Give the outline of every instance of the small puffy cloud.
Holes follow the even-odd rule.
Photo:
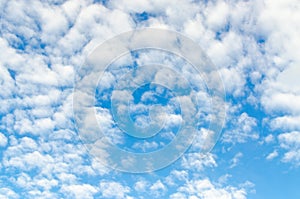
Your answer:
[[[215,145],[217,137],[215,132],[209,129],[203,128],[201,128],[197,133],[194,140],[193,141],[193,145],[192,143],[190,150],[189,148],[189,152],[194,152],[205,151],[209,150]]]
[[[63,185],[60,191],[68,197],[66,198],[74,198],[79,199],[83,198],[90,199],[94,198],[93,196],[96,192],[97,194],[97,189],[94,187],[88,184],[82,184],[78,185]]]
[[[5,147],[7,144],[8,140],[6,136],[2,133],[0,131],[0,147]]]
[[[126,198],[128,193],[131,191],[130,188],[119,183],[114,181],[101,181],[99,187],[100,185],[99,190],[100,191],[103,198],[112,198],[121,199]]]
[[[273,91],[275,92],[269,92],[269,95],[262,98],[262,102],[267,111],[272,112],[281,112],[289,114],[294,114],[292,115],[299,114],[300,112],[300,95],[291,93],[285,93],[279,92]]]
[[[285,116],[280,116],[275,118],[271,120],[270,125],[271,128],[275,130],[277,129],[288,130],[300,130],[300,125],[299,120],[300,122],[300,116],[283,115]]]
[[[255,129],[257,125],[257,120],[253,117],[250,116],[245,112],[238,116],[232,115],[228,116],[230,117],[228,124],[227,124],[229,128],[226,129],[224,133],[222,138],[221,138],[223,142],[228,143],[244,143],[248,141],[249,140],[255,140],[259,138],[259,136]]]
[[[299,165],[300,167],[300,132],[296,131],[292,131],[294,132],[284,133],[279,135],[278,138],[280,145],[280,147],[286,150],[282,159],[283,162],[289,162],[293,164],[298,167]]]
[[[231,162],[230,168],[233,168],[237,166],[240,161],[240,160],[243,156],[243,153],[240,152],[238,153],[234,156],[230,162]]]
[[[199,198],[208,199],[215,198],[242,199],[246,199],[247,193],[245,188],[238,188],[230,186],[224,187],[219,187],[213,184],[209,179],[205,178],[206,179],[194,180],[188,181],[187,183],[182,186],[178,188],[178,192],[171,195],[171,198],[177,198],[182,195],[182,198]]]
[[[19,195],[12,190],[8,188],[3,187],[1,188],[0,189],[0,198],[7,199],[5,198],[14,199],[18,199],[20,198]]]
[[[147,191],[148,185],[149,187],[149,182],[145,180],[141,180],[137,181],[134,185],[134,188],[136,191],[142,193],[140,192],[144,192]]]
[[[153,141],[151,142],[143,141],[145,142],[138,142],[133,144],[132,148],[139,149],[140,149],[144,152],[150,149],[151,150],[152,148],[152,150],[157,148],[159,145],[158,143]]]
[[[175,179],[180,181],[184,181],[188,179],[188,172],[185,170],[174,170],[172,171],[171,171],[170,175]]]
[[[176,193],[172,193],[174,194],[170,195],[170,199],[186,199],[187,198],[185,194],[178,192]]]
[[[280,143],[283,148],[289,148],[293,147],[296,148],[300,147],[300,132],[296,131],[292,131],[294,132],[284,133],[279,135],[278,138]]]
[[[226,69],[228,68],[224,68],[220,70],[219,71],[223,81],[224,87],[226,92],[230,94],[233,94],[233,96],[237,97],[241,95],[243,95],[244,90],[245,90],[244,86],[245,82],[245,79],[242,75],[241,77],[241,72],[237,71],[236,69],[232,68]]]
[[[190,170],[202,171],[203,170],[207,167],[216,167],[217,165],[216,160],[215,162],[215,157],[213,154],[209,153],[204,154],[197,152],[199,153],[188,153],[183,155],[181,163],[183,168]]]
[[[222,1],[219,1],[215,4],[209,4],[206,10],[206,12],[205,14],[207,15],[206,24],[211,30],[217,31],[221,29],[227,24],[230,10],[229,10],[230,8],[228,4],[226,2]]]
[[[151,195],[153,195],[155,197],[161,197],[167,189],[165,185],[159,180],[157,181],[152,185],[150,187]]]
[[[271,160],[275,158],[279,155],[277,151],[278,150],[274,150],[274,151],[267,155],[266,159],[269,160]]]
[[[271,134],[270,134],[264,138],[265,143],[269,143],[274,142],[275,137]]]
[[[165,178],[165,182],[168,187],[175,187],[179,185],[180,184],[181,184],[189,179],[189,174],[188,170],[172,170],[169,175]]]
[[[222,175],[222,176],[218,178],[218,182],[219,184],[223,184],[228,183],[229,178],[230,178],[233,176],[229,174],[224,174],[226,175]]]

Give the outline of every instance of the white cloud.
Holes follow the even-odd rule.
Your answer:
[[[221,29],[228,23],[228,19],[230,10],[229,6],[226,2],[222,1],[217,1],[217,3],[215,4],[210,3],[206,9],[205,15],[206,13],[207,17],[205,21],[208,27],[209,28],[214,31],[217,31]]]
[[[271,120],[270,125],[271,128],[274,129],[291,130],[300,130],[300,126],[299,122],[300,120],[300,116],[294,116],[287,115],[283,116],[280,116],[275,118]]]
[[[186,199],[187,198],[185,194],[178,192],[176,193],[174,193],[171,195],[170,196],[171,199]]]
[[[217,165],[216,160],[215,162],[215,157],[213,154],[209,153],[204,154],[197,152],[199,153],[187,153],[182,156],[182,160],[181,163],[183,168],[190,170],[202,171],[203,170],[207,167],[216,167]]]
[[[5,147],[7,144],[8,140],[6,136],[2,133],[0,131],[0,147]]]
[[[178,188],[178,193],[174,193],[171,197],[172,198],[178,198],[178,196],[185,196],[182,198],[198,198],[209,199],[213,198],[232,199],[246,199],[247,193],[245,188],[238,188],[229,186],[225,187],[218,187],[213,184],[210,180],[206,178],[207,179],[193,180],[187,182],[187,183],[182,186]]]
[[[0,188],[0,198],[7,199],[19,199],[20,197],[12,190],[8,188],[2,187],[4,188]]]
[[[270,134],[264,138],[264,140],[267,144],[268,143],[274,142],[274,138],[275,139],[273,135],[271,134]]]
[[[129,192],[131,191],[129,187],[123,185],[117,182],[111,181],[101,181],[99,187],[100,185],[99,189],[101,193],[103,198],[113,198],[120,199],[127,198]]]
[[[300,84],[299,75],[300,77],[299,65],[295,64],[292,63],[292,64],[279,74],[276,79],[277,81],[275,84],[275,86],[279,89],[283,91],[289,91],[293,93],[298,93],[300,92],[300,88],[297,86]]]
[[[275,149],[274,151],[267,155],[266,159],[269,160],[271,160],[275,158],[279,155],[277,151]]]
[[[230,168],[233,168],[237,166],[240,161],[240,160],[243,156],[243,153],[240,152],[238,153],[234,156],[230,162],[231,162]]]
[[[136,149],[140,149],[144,152],[150,149],[156,149],[159,145],[158,143],[153,141],[151,142],[143,141],[145,142],[140,143],[142,142],[138,142],[134,143],[132,147]]]
[[[218,183],[222,185],[226,184],[227,182],[228,184],[229,179],[233,176],[229,174],[224,174],[226,175],[222,175],[222,176],[218,178]]]
[[[300,164],[298,135],[299,125],[299,58],[298,54],[300,29],[298,23],[300,16],[297,10],[298,0],[263,1],[216,2],[162,1],[133,1],[115,0],[107,2],[108,8],[100,4],[90,5],[91,1],[72,0],[58,3],[31,1],[9,1],[0,5],[2,34],[0,40],[1,53],[0,58],[0,104],[1,123],[0,145],[3,149],[2,168],[5,172],[15,170],[23,173],[9,173],[21,190],[28,187],[28,193],[31,197],[46,198],[54,198],[59,196],[51,192],[51,187],[57,186],[66,197],[91,198],[98,192],[98,188],[81,181],[80,175],[103,176],[110,171],[92,158],[87,158],[83,148],[76,145],[78,139],[72,128],[72,96],[70,96],[75,71],[83,62],[84,56],[100,42],[121,32],[132,29],[136,26],[155,26],[166,27],[182,32],[201,44],[215,63],[220,69],[227,92],[234,97],[240,97],[248,92],[245,78],[250,78],[256,90],[262,95],[260,100],[267,113],[272,113],[270,127],[275,130],[284,130],[289,132],[278,136],[281,149],[286,151],[281,161]],[[187,172],[172,172],[174,179],[186,182],[171,198],[246,198],[246,189],[229,186],[225,187],[216,186],[208,179],[188,180]],[[256,139],[260,136],[254,131],[258,121],[246,113],[235,112],[228,120],[230,124],[224,134],[223,142],[240,143]],[[188,171],[201,171],[207,167],[217,167],[216,156],[211,154],[205,156],[198,153],[184,155],[180,165]],[[100,186],[102,197],[129,198],[130,188],[117,182],[101,181]],[[134,23],[133,14],[145,11],[155,16],[141,23]],[[0,188],[0,197],[18,198],[13,188]],[[152,191],[168,189],[163,180],[152,184]],[[112,125],[110,119],[104,113],[100,118],[106,128]],[[136,183],[136,192],[151,186],[147,184]],[[266,157],[271,160],[277,156],[276,149]],[[265,143],[271,143],[275,139],[270,135],[265,138]],[[265,44],[256,44],[256,38],[264,38]],[[31,170],[42,171],[36,176],[29,175]],[[181,118],[169,116],[176,125]],[[15,79],[10,75],[9,70],[15,71]],[[258,93],[251,93],[252,98],[257,98]],[[156,147],[153,141],[148,146]],[[105,81],[113,83],[113,78]],[[252,103],[257,103],[257,99],[252,99]],[[225,30],[230,23],[229,31]],[[260,86],[262,76],[264,81]],[[18,49],[18,45],[25,50]],[[206,135],[213,134],[206,131]]]
[[[218,140],[218,137],[216,137],[216,133],[213,131],[209,129],[201,128],[196,134],[194,141],[193,139],[193,144],[192,144],[190,149],[187,151],[192,152],[196,152],[207,151],[211,150],[214,145],[215,145],[216,141],[217,138]]]
[[[280,147],[287,151],[285,153],[283,158],[282,159],[283,162],[288,162],[293,163],[296,167],[300,166],[300,143],[300,132],[296,131],[292,131],[294,132],[284,133],[279,135],[278,138],[280,145]]]
[[[269,95],[262,98],[262,102],[265,108],[270,112],[274,111],[279,112],[288,113],[286,114],[291,114],[295,115],[300,113],[300,95],[291,93],[274,92],[270,91],[272,92],[266,92],[270,94]]]
[[[187,180],[188,180],[189,174],[187,170],[172,170],[169,175],[165,179],[166,184],[169,186],[175,186],[182,183],[183,182]]]
[[[299,143],[300,145],[300,132],[294,131],[293,132],[280,134],[278,137],[279,141],[281,142],[281,146],[285,147],[289,147],[292,146],[296,147],[300,146]]]
[[[149,189],[147,189],[149,185],[149,184],[150,183],[145,180],[139,180],[141,181],[137,181],[134,185],[134,189],[138,192],[141,193],[146,191]]]
[[[58,38],[62,36],[68,29],[68,22],[61,8],[61,7],[54,6],[50,7],[39,5],[39,9],[36,10],[39,15],[39,17],[41,24],[42,33],[41,38],[43,42],[51,44],[56,43]],[[38,4],[39,3],[34,4],[37,6]]]
[[[243,95],[244,89],[245,79],[242,75],[241,77],[241,72],[238,72],[236,69],[232,68],[226,69],[228,68],[224,68],[220,70],[220,71],[226,92],[232,94],[236,97]]]
[[[300,17],[300,15],[296,8],[298,3],[297,0],[279,1],[274,2],[269,0],[266,0],[264,4],[264,12],[261,12],[258,18],[258,32],[263,36],[268,38],[266,45],[266,49],[268,54],[272,56],[276,56],[276,54],[282,59],[289,60],[287,59],[299,60],[299,58],[296,54],[297,50],[299,47],[300,40],[296,35],[299,33],[300,27],[297,22]]]
[[[254,117],[250,117],[247,113],[243,112],[241,115],[237,116],[233,115],[229,115],[227,127],[228,125],[228,127],[225,131],[222,137],[222,141],[228,143],[244,143],[248,141],[249,140],[255,140],[259,138],[259,136],[255,129],[256,125],[257,125],[257,121]]]
[[[150,187],[151,195],[155,196],[154,197],[158,198],[162,197],[165,193],[164,193],[167,189],[165,185],[159,180],[157,181],[152,185]]]
[[[83,198],[90,199],[94,198],[93,196],[96,192],[97,194],[97,189],[94,187],[88,184],[82,184],[78,185],[63,185],[60,191],[64,193],[66,198],[74,198],[79,199]]]
[[[3,164],[7,167],[13,167],[21,169],[25,171],[29,171],[33,169],[40,168],[44,167],[47,163],[52,163],[53,161],[52,157],[48,155],[44,156],[40,153],[38,151],[34,151],[34,152],[22,154],[18,157],[11,157],[8,159],[4,159],[4,160]]]
[[[3,98],[11,98],[13,93],[15,92],[15,89],[13,77],[10,75],[8,70],[2,66],[0,65],[1,78],[0,81],[1,88],[4,88],[0,90],[0,96]]]
[[[298,36],[300,33],[300,27],[297,23],[300,18],[299,12],[297,11],[298,5],[297,1],[293,0],[272,2],[272,1],[266,0],[263,6],[264,12],[262,12],[258,15],[257,26],[257,34],[261,37],[265,39],[264,49],[269,67],[264,72],[265,78],[261,85],[256,85],[261,95],[260,101],[265,110],[268,115],[266,121],[270,121],[268,124],[272,130],[287,132],[290,133],[283,133],[278,136],[278,141],[281,149],[285,151],[282,160],[284,162],[289,162],[295,165],[299,165],[299,150],[297,138],[297,131],[300,129],[299,122],[300,111],[299,106],[300,97],[299,82],[299,65],[300,63],[299,56],[296,55],[299,50],[300,40]],[[271,159],[281,154],[275,150],[268,157]]]

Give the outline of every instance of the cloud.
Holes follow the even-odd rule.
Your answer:
[[[137,181],[134,185],[134,188],[137,192],[142,193],[148,190],[149,182],[148,182],[145,180],[139,180],[141,181]]]
[[[188,180],[189,175],[188,170],[173,170],[171,171],[169,176],[167,176],[165,180],[167,185],[172,186],[176,186],[176,185],[181,183],[187,180]]]
[[[36,197],[41,198],[69,197],[74,198],[113,197],[125,198],[152,188],[153,193],[163,192],[173,198],[247,198],[247,189],[228,185],[220,186],[207,179],[189,179],[190,175],[208,168],[218,169],[217,155],[211,153],[204,155],[197,152],[204,146],[195,144],[192,153],[185,154],[176,166],[184,170],[171,172],[169,180],[158,177],[149,178],[150,182],[135,182],[135,189],[129,189],[130,185],[121,184],[120,179],[126,179],[123,175],[106,168],[95,158],[89,156],[76,134],[72,113],[72,98],[73,80],[86,55],[100,43],[119,33],[139,27],[162,27],[176,30],[190,37],[200,44],[220,70],[229,100],[228,104],[229,112],[221,143],[244,143],[260,138],[256,128],[261,124],[258,118],[243,108],[247,102],[259,109],[262,105],[269,128],[268,136],[263,139],[268,144],[278,144],[277,148],[267,155],[266,159],[274,159],[277,155],[284,162],[299,166],[299,114],[299,62],[298,50],[300,45],[299,34],[300,34],[298,4],[298,0],[276,1],[200,1],[132,1],[116,0],[92,4],[92,1],[70,0],[65,2],[9,1],[0,4],[1,17],[0,60],[0,125],[1,181],[0,196],[12,198]],[[179,60],[172,62],[159,52],[137,57],[137,64],[146,63],[154,57],[158,63],[183,65]],[[105,109],[98,116],[104,129],[111,129],[114,124]],[[196,85],[204,83],[193,77],[193,71],[181,70],[182,74]],[[111,72],[104,81],[103,87],[108,90],[116,79]],[[114,142],[119,144],[124,142],[114,130],[107,130]],[[144,150],[161,146],[156,142],[145,142],[144,145],[136,145]],[[170,128],[182,120],[174,114],[168,116]],[[213,133],[202,127],[199,132],[210,138]],[[207,109],[207,96],[197,93],[204,100],[201,108]],[[239,162],[240,155],[236,154],[231,163],[235,166]],[[179,186],[176,193],[167,186]],[[194,108],[191,102],[186,112]],[[168,132],[169,138],[174,138],[173,132]],[[91,179],[97,179],[95,184],[89,184]],[[282,133],[276,137],[272,131]],[[164,79],[165,74],[157,78]]]
[[[99,189],[101,193],[103,198],[114,198],[118,199],[129,198],[128,193],[131,191],[129,187],[123,185],[117,182],[111,181],[101,181],[99,187],[100,185]]]
[[[300,148],[300,132],[296,131],[291,132],[285,133],[278,135],[278,139],[280,144],[280,147],[287,151],[285,152],[283,157],[282,160],[284,162],[288,162],[292,163],[296,166],[298,167],[300,164],[300,154],[299,156]]]
[[[165,191],[167,190],[166,186],[159,180],[157,181],[152,185],[150,187],[151,195],[156,196],[154,197],[159,198],[163,196]]]
[[[284,133],[279,135],[278,138],[281,148],[287,150],[284,155],[282,159],[283,162],[290,162],[294,164],[294,165],[298,167],[300,164],[300,158],[299,154],[300,148],[300,132],[296,131],[292,131],[294,132]]]
[[[90,185],[86,184],[81,184],[79,185],[63,185],[60,191],[64,193],[67,198],[74,198],[78,199],[83,198],[92,199],[94,194],[97,193],[97,189],[94,187]]]
[[[280,116],[275,118],[271,120],[270,125],[271,128],[275,130],[277,129],[286,130],[300,130],[300,127],[299,122],[300,116],[296,116],[287,115],[283,116]]]
[[[185,168],[191,170],[201,171],[208,167],[215,167],[217,166],[217,162],[215,161],[215,157],[214,155],[210,153],[204,154],[197,152],[199,153],[188,153],[183,155],[181,163],[183,168]]]
[[[150,149],[157,149],[158,145],[158,143],[153,141],[154,142],[148,142],[146,141],[142,143],[135,143],[132,147],[136,149],[140,149],[145,152],[146,151]]]
[[[257,120],[253,117],[249,116],[246,112],[241,113],[243,114],[237,115],[229,115],[229,119],[226,120],[230,121],[227,124],[228,128],[227,128],[222,136],[222,141],[226,143],[234,143],[232,144],[239,143],[244,143],[248,141],[249,140],[256,140],[259,138],[259,134],[256,132]]]
[[[262,102],[267,110],[272,111],[281,112],[294,115],[300,112],[299,106],[300,96],[296,94],[290,93],[275,92],[273,93],[269,93],[271,94],[267,97],[262,99]]]
[[[295,24],[300,18],[299,12],[297,11],[297,2],[293,0],[287,1],[276,1],[278,2],[265,1],[263,6],[264,12],[261,12],[257,21],[257,35],[264,40],[263,49],[266,55],[265,58],[270,68],[264,72],[265,77],[260,85],[256,85],[257,89],[261,94],[260,101],[266,113],[267,113],[266,120],[271,131],[277,131],[281,133],[278,137],[278,145],[280,145],[280,149],[284,151],[283,162],[288,162],[294,165],[299,165],[299,157],[297,156],[299,143],[297,143],[297,132],[299,129],[299,122],[298,122],[300,114],[299,105],[300,93],[299,86],[299,65],[300,61],[298,56],[296,56],[296,49],[299,49],[300,40],[297,36],[300,32],[300,26]],[[272,159],[275,156],[279,155],[281,151],[274,150],[268,157]]]
[[[241,77],[241,72],[239,72],[235,69],[234,68],[226,69],[228,68],[224,68],[219,71],[222,77],[223,82],[227,93],[231,94],[236,97],[243,95],[244,89],[245,79],[242,75]]]
[[[264,140],[267,144],[268,143],[274,142],[275,137],[271,134],[270,134],[264,138]]]
[[[275,158],[279,155],[277,151],[275,149],[274,151],[267,155],[266,159],[269,160],[271,160]]]
[[[12,190],[8,188],[0,188],[0,197],[5,198],[17,199],[19,198],[18,194],[17,194]]]
[[[174,193],[170,197],[175,199],[180,197],[183,198],[201,198],[205,199],[216,198],[240,199],[246,199],[247,197],[246,189],[244,188],[240,188],[240,189],[233,187],[229,186],[225,187],[219,187],[215,185],[207,178],[204,179],[194,180],[189,181],[185,184],[182,186],[178,188],[178,192]]]
[[[0,147],[5,147],[7,145],[8,141],[7,137],[2,133],[0,133]]]
[[[234,156],[230,162],[231,162],[231,164],[229,168],[233,168],[237,166],[240,161],[240,160],[243,156],[243,153],[240,152],[238,153]]]

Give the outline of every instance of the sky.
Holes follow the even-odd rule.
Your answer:
[[[152,198],[191,199],[267,199],[300,198],[300,36],[300,2],[296,0],[138,0],[71,0],[67,1],[53,0],[0,0],[0,198],[86,198],[145,199]]]

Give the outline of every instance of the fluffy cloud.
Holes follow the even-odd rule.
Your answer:
[[[64,195],[68,198],[74,198],[78,199],[83,198],[91,199],[95,197],[92,196],[97,192],[97,189],[94,187],[90,185],[86,184],[79,184],[81,185],[76,185],[62,186],[61,191],[67,195]]]
[[[229,118],[233,118],[227,123],[228,127],[222,137],[223,142],[234,143],[243,143],[248,141],[249,140],[255,140],[259,138],[259,137],[258,133],[254,130],[256,129],[257,121],[255,118],[251,117],[246,113],[245,112],[238,116],[236,115],[231,116],[230,114]]]
[[[224,188],[222,187],[215,186],[210,180],[206,178],[206,179],[197,180],[193,180],[189,181],[184,185],[178,188],[178,192],[173,194],[170,196],[172,199],[183,198],[199,198],[208,199],[212,198],[237,199],[246,199],[247,194],[245,188],[241,188],[239,189],[234,187],[230,187],[230,186]]]
[[[1,179],[0,197],[17,198],[59,198],[63,197],[78,198],[92,198],[97,196],[109,198],[130,198],[129,194],[134,195],[133,191],[141,193],[149,189],[155,197],[160,193],[169,194],[173,198],[247,198],[247,189],[230,186],[221,187],[206,179],[189,179],[190,172],[202,171],[206,168],[217,168],[216,155],[209,153],[205,155],[197,152],[204,146],[194,143],[192,152],[184,155],[177,166],[185,170],[171,173],[168,179],[152,178],[152,182],[144,181],[136,182],[133,190],[128,186],[111,180],[117,180],[121,174],[109,176],[110,170],[99,163],[96,158],[89,157],[75,132],[72,113],[72,96],[73,80],[86,55],[100,43],[119,33],[139,27],[162,27],[176,30],[190,37],[200,44],[219,68],[230,103],[237,100],[242,106],[229,105],[228,119],[222,139],[223,143],[242,143],[260,138],[256,129],[259,121],[241,107],[247,102],[256,107],[262,106],[268,115],[269,129],[284,132],[277,137],[280,147],[269,154],[266,159],[270,160],[281,154],[279,150],[283,150],[284,154],[281,160],[299,166],[300,162],[299,120],[300,114],[299,65],[300,61],[298,54],[300,43],[299,37],[300,31],[298,5],[298,0],[232,1],[151,1],[143,0],[138,2],[121,0],[107,1],[103,4],[80,0],[70,0],[65,2],[57,1],[38,2],[10,1],[0,3],[1,21],[0,52],[0,135]],[[112,119],[106,114],[99,114],[104,128],[113,126]],[[143,150],[160,146],[155,142],[146,142],[134,146]],[[167,186],[174,186],[178,180],[183,183],[174,193]],[[276,142],[275,136],[269,135],[264,139],[267,144]],[[107,89],[116,80],[111,76],[105,79]],[[137,63],[144,63],[150,60],[145,55],[137,59]],[[214,133],[202,128],[199,132],[208,137]],[[182,118],[173,117],[168,118],[175,124]],[[239,152],[231,163],[235,166],[240,156]],[[153,55],[159,63],[162,57],[158,53]],[[115,143],[123,143],[119,137],[113,136]],[[98,179],[94,184],[90,184],[89,178]],[[191,78],[187,72],[183,71],[187,78]],[[170,63],[167,59],[164,63]]]
[[[300,154],[299,156],[300,148],[300,132],[296,131],[292,131],[294,132],[284,133],[279,135],[278,137],[280,145],[283,149],[287,150],[284,155],[282,159],[283,162],[290,162],[294,164],[296,166],[300,166]]]
[[[8,188],[0,188],[0,197],[2,198],[6,198],[17,199],[19,198],[18,194],[17,194],[12,190]]]
[[[231,162],[230,168],[233,168],[237,166],[240,161],[240,160],[243,156],[243,153],[240,152],[238,153],[234,156],[230,162]]]
[[[163,183],[159,180],[157,181],[151,186],[150,187],[151,194],[157,198],[161,198],[164,194],[164,193],[167,189]]]
[[[210,153],[205,154],[199,153],[188,153],[183,155],[181,165],[182,163],[183,168],[185,168],[191,170],[202,171],[204,168],[209,167],[216,167],[217,165],[214,155]]]
[[[106,181],[102,181],[104,182],[100,182],[100,186],[99,189],[101,193],[103,198],[114,198],[118,199],[129,198],[128,193],[130,192],[130,188],[121,184],[117,182],[111,181],[113,182]]]
[[[145,180],[141,180],[137,181],[134,185],[134,188],[137,192],[142,193],[146,191],[147,191],[147,187],[149,186],[149,182],[148,182]]]
[[[259,15],[258,20],[258,27],[257,27],[261,37],[265,38],[264,48],[270,69],[264,72],[266,77],[261,85],[256,85],[261,95],[260,99],[265,111],[270,115],[266,121],[269,121],[268,126],[273,130],[282,133],[278,137],[279,145],[286,150],[282,159],[285,162],[295,163],[296,166],[299,165],[299,158],[297,155],[297,151],[299,147],[299,143],[297,141],[297,131],[300,129],[299,122],[300,111],[299,106],[300,93],[299,86],[299,66],[300,62],[299,58],[296,54],[299,48],[300,40],[297,36],[300,32],[300,26],[295,22],[300,19],[299,12],[291,7],[297,8],[297,2],[293,0],[288,1],[278,1],[274,2],[266,1],[264,7],[264,12]],[[268,157],[271,159],[281,153],[274,151]],[[281,132],[290,132],[288,133],[283,133]]]
[[[277,157],[278,155],[278,153],[275,149],[274,151],[267,155],[266,159],[269,160],[271,160]]]
[[[6,136],[2,133],[0,133],[0,147],[5,147],[6,146],[8,141]]]

